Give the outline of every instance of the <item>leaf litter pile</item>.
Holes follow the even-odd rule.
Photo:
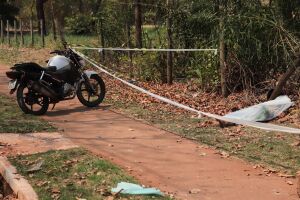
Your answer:
[[[34,188],[40,199],[46,200],[56,199],[67,200],[71,199],[78,200],[94,200],[99,199],[110,200],[119,199],[126,200],[135,199],[139,200],[156,199],[166,200],[170,198],[166,197],[150,196],[126,196],[119,194],[113,194],[110,192],[112,187],[115,187],[119,182],[124,181],[135,183],[137,182],[131,177],[125,174],[123,170],[108,162],[90,154],[86,151],[81,149],[70,149],[72,150],[60,151],[51,151],[49,152],[26,156],[18,156],[9,158],[12,163],[17,169],[20,174],[26,177]]]
[[[197,110],[220,115],[224,115],[231,112],[266,101],[266,94],[258,95],[248,91],[232,94],[228,97],[224,98],[219,94],[215,92],[204,92],[200,90],[196,84],[190,83],[175,82],[173,85],[154,83],[155,82],[139,82],[135,81],[132,83],[151,92],[175,101],[193,108]],[[116,80],[104,75],[107,88],[107,97],[113,101],[121,101],[125,104],[135,103],[140,105],[145,109],[152,111],[162,110],[174,114],[188,114],[188,112],[184,110],[167,104],[129,87]],[[280,123],[287,122],[297,127],[300,127],[300,113],[299,109],[300,101],[296,95],[292,98],[295,100],[296,106],[290,109],[289,112],[285,113],[276,120]]]

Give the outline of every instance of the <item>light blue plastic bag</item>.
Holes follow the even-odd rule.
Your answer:
[[[275,99],[276,100],[269,101],[252,106],[235,112],[230,113],[224,116],[224,117],[238,119],[249,121],[258,122],[268,121],[273,119],[277,117],[282,113],[293,105],[293,103],[289,97],[287,96],[280,96]]]
[[[114,193],[118,193],[119,192],[122,194],[141,195],[161,195],[162,197],[163,193],[161,191],[155,188],[143,188],[142,186],[135,184],[124,182],[120,182],[122,183],[118,183],[117,187],[112,189],[111,191]]]

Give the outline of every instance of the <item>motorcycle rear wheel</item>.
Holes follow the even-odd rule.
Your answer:
[[[95,91],[95,94],[91,94],[86,88],[84,81],[80,82],[78,88],[77,92],[77,96],[80,102],[84,105],[88,107],[95,107],[102,103],[103,99],[104,101],[105,93],[105,84],[101,77],[99,76],[92,76],[89,80],[91,85]]]
[[[18,87],[17,94],[17,102],[22,111],[26,114],[38,115],[42,115],[46,113],[48,109],[49,105],[49,98],[38,94],[32,90],[29,89],[26,84],[22,84]]]

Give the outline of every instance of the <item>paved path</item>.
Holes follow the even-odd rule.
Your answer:
[[[64,129],[64,135],[75,143],[86,148],[95,153],[121,166],[128,171],[138,179],[145,185],[157,187],[166,192],[173,193],[178,199],[199,200],[287,200],[298,199],[296,193],[295,179],[289,179],[295,185],[288,185],[285,179],[274,175],[266,176],[261,169],[255,169],[249,164],[236,158],[223,158],[214,150],[202,146],[189,140],[183,139],[171,133],[169,133],[139,121],[134,120],[122,115],[109,110],[109,107],[102,106],[95,109],[88,109],[80,105],[80,103],[76,100],[60,103],[53,111],[49,111],[44,118],[54,123],[59,127]],[[0,85],[5,83],[3,76],[3,70],[6,66],[0,66]],[[0,87],[0,92],[5,91],[5,87]],[[106,88],[110,90],[114,88]]]

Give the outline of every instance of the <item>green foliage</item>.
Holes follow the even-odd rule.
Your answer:
[[[90,35],[89,34],[95,33],[95,28],[97,19],[94,17],[88,16],[83,14],[79,14],[79,15],[66,18],[66,27],[68,31],[69,29],[70,34],[81,35],[86,34]]]
[[[14,20],[16,15],[18,14],[19,10],[18,8],[11,4],[7,3],[7,2],[2,0],[1,2],[0,0],[0,19],[4,20],[8,20],[12,21]]]
[[[165,82],[165,73],[166,75],[165,68],[166,64],[165,62],[165,58],[162,58],[160,53],[149,53],[145,54],[141,54],[135,55],[134,64],[134,65],[138,66],[138,70],[136,71],[135,76],[140,78],[141,80],[150,81],[158,81],[162,80],[162,82]]]
[[[242,0],[217,1],[211,2],[200,0],[200,1],[188,3],[187,1],[182,1],[174,14],[174,31],[178,44],[186,48],[197,48],[213,46],[218,46],[219,33],[224,31],[225,35],[226,55],[226,62],[228,71],[227,78],[230,90],[250,88],[255,84],[266,80],[272,78],[277,74],[285,71],[292,62],[295,53],[299,47],[299,39],[295,36],[299,30],[295,29],[295,26],[291,27],[286,21],[288,14],[284,13],[286,12],[290,14],[294,13],[293,19],[289,19],[295,24],[300,24],[295,22],[299,13],[295,11],[299,9],[299,4],[294,0],[288,1],[297,7],[293,8],[286,2],[280,1],[275,5],[271,7],[262,6],[259,2]],[[219,28],[220,17],[224,18],[225,24],[225,31]],[[194,68],[199,76],[200,73],[195,65]]]
[[[125,43],[126,39],[126,31],[124,30],[125,24],[125,20],[126,20],[128,16],[126,15],[128,14],[126,10],[123,10],[123,14],[125,15],[121,15],[120,12],[122,11],[120,7],[118,7],[112,3],[106,2],[95,16],[96,16],[97,20],[97,24],[96,28],[98,35],[104,39],[104,44],[100,44],[103,46],[123,46],[127,43]]]

